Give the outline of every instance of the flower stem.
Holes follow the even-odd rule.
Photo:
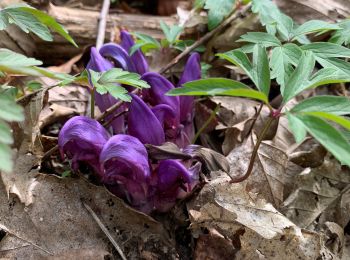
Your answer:
[[[265,136],[271,125],[276,118],[272,117],[270,117],[266,123],[263,129],[258,138],[257,142],[254,147],[250,160],[248,168],[246,172],[243,176],[238,176],[237,178],[233,178],[230,182],[231,183],[238,183],[243,181],[247,179],[251,174],[253,169],[256,156],[257,156],[258,150]]]
[[[215,108],[208,119],[203,125],[197,132],[192,140],[193,145],[194,144],[200,135],[208,126],[215,117],[218,110],[219,110],[221,103],[219,103]]]
[[[92,119],[96,118],[95,117],[95,88],[92,88],[91,91],[90,107],[90,114]]]

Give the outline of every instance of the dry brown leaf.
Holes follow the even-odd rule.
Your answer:
[[[314,224],[319,225],[329,221],[335,222],[344,228],[350,219],[350,170],[343,167],[334,159],[327,158],[321,166],[316,168],[307,168],[300,173],[298,175],[295,179],[294,190],[284,202],[281,210],[289,219],[303,228],[307,228]]]
[[[261,258],[268,259],[314,259],[318,258],[327,259],[334,256],[324,245],[322,236],[316,233],[303,230],[298,227],[274,208],[270,203],[256,197],[255,193],[247,192],[243,183],[233,184],[229,183],[229,178],[223,174],[210,182],[203,188],[198,197],[188,204],[188,208],[193,230],[198,233],[201,228],[215,228],[226,237],[231,238],[237,251],[234,259],[257,259]]]
[[[283,151],[271,144],[271,142],[263,142],[260,147],[256,158],[251,176],[245,181],[246,185],[246,190],[252,192],[256,193],[258,197],[262,198],[271,203],[277,208],[283,202],[284,194],[285,173],[288,160],[287,156]],[[242,175],[246,172],[255,142],[256,142],[255,138],[251,135],[238,147],[231,151],[227,158],[229,160],[231,167],[231,176],[235,176]]]
[[[42,248],[57,257],[68,255],[72,257],[84,249],[93,252],[107,252],[112,253],[109,242],[92,217],[84,207],[82,201],[88,204],[98,216],[128,257],[133,258],[140,254],[139,250],[145,249],[158,255],[164,254],[163,250],[172,255],[172,249],[167,235],[161,224],[155,221],[149,217],[130,208],[123,201],[111,194],[103,187],[97,187],[82,179],[67,178],[63,179],[47,175],[36,175],[30,172],[29,176],[36,179],[37,185],[33,188],[34,202],[27,208],[14,197],[8,198],[3,186],[1,184],[0,203],[0,213],[1,217],[0,224],[10,234],[30,244],[16,249],[5,251],[0,247],[0,257],[7,257],[23,259],[43,257],[53,257],[37,247]],[[137,244],[143,244],[143,248],[137,248]],[[7,242],[6,248],[10,247]]]

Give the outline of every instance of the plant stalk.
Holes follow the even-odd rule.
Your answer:
[[[258,153],[259,148],[268,130],[273,122],[276,118],[272,117],[270,117],[266,123],[264,127],[257,140],[257,142],[255,145],[250,159],[248,168],[246,172],[243,176],[233,177],[230,183],[237,183],[241,182],[245,180],[251,175],[254,165],[255,159]]]
[[[95,88],[92,88],[91,90],[90,109],[90,115],[93,120],[95,117]]]

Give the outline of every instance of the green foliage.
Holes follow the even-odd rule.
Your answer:
[[[109,93],[114,97],[122,100],[127,102],[131,102],[131,98],[128,94],[128,91],[123,87],[118,84],[122,84],[131,86],[139,88],[150,88],[150,86],[144,81],[140,79],[140,75],[135,73],[131,73],[118,68],[114,68],[105,72],[96,72],[92,70],[89,71],[91,77],[91,81],[97,92],[101,94],[105,94]]]
[[[45,13],[27,5],[13,5],[0,10],[0,30],[4,30],[11,24],[15,24],[22,30],[27,33],[31,32],[35,34],[42,39],[46,41],[52,41],[53,39],[50,30],[56,32],[62,36],[68,41],[77,47],[76,43],[68,33],[63,26],[57,23],[55,19]]]
[[[167,95],[174,96],[180,95],[195,96],[201,96],[205,95],[212,96],[232,96],[247,97],[259,100],[268,103],[268,98],[264,93],[254,90],[250,88],[246,85],[240,82],[234,80],[222,78],[209,78],[207,79],[202,79],[190,82],[185,83],[182,88],[177,88],[173,89],[167,93]]]
[[[339,30],[335,31],[329,41],[330,42],[335,43],[340,45],[344,45],[348,46],[350,43],[350,21],[349,19],[338,23],[338,25],[340,28]]]
[[[235,5],[236,0],[206,0],[204,5],[204,9],[208,10],[208,26],[209,30],[212,30],[220,24],[224,18],[228,16],[233,10]]]
[[[68,74],[60,73],[56,73],[43,68],[37,67],[37,65],[41,65],[42,62],[33,58],[30,58],[7,49],[0,48],[0,72],[14,74],[18,74],[34,76],[43,77],[48,77],[61,80],[66,80],[74,78]]]
[[[168,48],[168,47],[183,51],[188,47],[192,45],[196,41],[192,40],[179,40],[180,36],[184,29],[182,26],[176,25],[169,26],[161,20],[160,25],[162,30],[164,34],[165,38],[160,42],[152,37],[141,33],[132,33],[137,39],[136,43],[130,50],[130,55],[134,54],[140,48],[144,54],[153,50],[159,50],[162,48]],[[193,51],[202,52],[206,51],[204,46],[199,46]]]
[[[157,40],[150,36],[145,34],[135,32],[135,33],[132,34],[139,40],[137,40],[135,45],[130,49],[130,55],[134,54],[137,50],[141,48],[142,52],[146,53],[150,51],[150,50],[159,49],[161,48],[161,45]]]
[[[13,95],[12,95],[7,91],[0,87],[0,171],[9,172],[13,169],[12,152],[12,148],[9,146],[13,144],[13,140],[12,131],[8,123],[11,122],[19,122],[24,120],[24,116],[22,107],[16,104],[15,100]]]
[[[309,133],[330,151],[341,162],[350,166],[350,141],[343,133],[350,133],[350,119],[345,115],[350,115],[350,101],[349,97],[323,96],[318,96],[303,100],[287,112],[285,105],[292,99],[305,90],[328,84],[350,82],[350,63],[345,59],[350,58],[350,50],[340,44],[349,44],[349,37],[345,33],[350,27],[348,22],[333,24],[317,20],[309,21],[299,26],[289,17],[284,14],[269,0],[252,0],[252,10],[259,15],[261,22],[266,28],[266,32],[250,32],[241,36],[239,42],[246,42],[247,44],[238,49],[216,55],[226,60],[241,68],[254,84],[257,90],[253,90],[239,82],[231,80],[218,78],[198,80],[184,84],[183,88],[178,88],[169,92],[170,95],[215,95],[238,96],[256,99],[266,103],[271,111],[271,117],[286,115],[291,129],[297,142],[301,142]],[[279,86],[283,100],[280,108],[275,111],[269,103],[268,96],[269,96],[271,79],[275,79]],[[307,35],[313,33],[320,34],[330,30],[335,30],[330,42],[309,42]]]

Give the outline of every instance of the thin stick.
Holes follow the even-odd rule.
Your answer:
[[[207,120],[203,125],[197,132],[193,139],[192,138],[192,143],[195,143],[198,138],[200,135],[208,126],[215,117],[217,112],[219,109],[221,104],[219,103],[215,108],[208,119]]]
[[[108,108],[105,112],[96,118],[96,120],[101,122],[104,119],[108,116],[112,114],[116,110],[121,107],[124,103],[123,101],[120,101],[118,102],[112,106]],[[132,91],[131,94],[136,94],[138,93],[138,89],[136,89]]]
[[[185,57],[192,51],[198,47],[206,42],[232,22],[239,18],[239,17],[243,15],[250,9],[251,5],[252,4],[248,4],[238,12],[236,8],[231,15],[226,19],[217,27],[213,30],[209,32],[202,37],[198,40],[192,45],[188,47],[181,53],[177,56],[168,64],[159,71],[160,75],[161,74],[165,72],[178,63],[181,59]]]
[[[246,136],[248,136],[251,132],[252,131],[259,116],[262,110],[264,104],[262,103],[261,103],[259,108],[254,118],[250,128]]]
[[[115,115],[110,119],[104,123],[103,124],[104,127],[109,126],[114,120],[123,115],[127,113],[128,111],[129,110],[126,110],[122,111],[119,113]]]
[[[98,225],[108,238],[115,248],[119,254],[120,256],[123,260],[127,260],[127,259],[123,252],[117,243],[104,225],[95,213],[88,205],[83,202],[82,202],[84,206],[92,216]]]
[[[110,4],[110,0],[104,0],[103,3],[99,19],[98,34],[97,33],[96,48],[99,49],[103,45],[105,37],[106,25],[107,21],[107,17],[109,10]]]

